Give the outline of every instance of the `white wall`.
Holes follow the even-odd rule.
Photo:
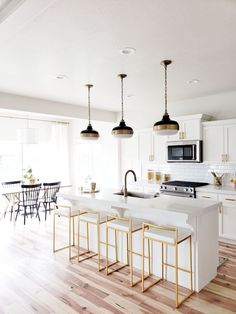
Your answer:
[[[225,93],[221,93],[208,96],[191,99],[188,99],[176,102],[169,102],[168,109],[169,113],[171,117],[178,116],[201,113],[203,113],[211,115],[217,120],[221,119],[236,118],[236,91],[233,91]],[[142,110],[136,109],[125,112],[125,120],[127,124],[131,126],[135,129],[139,129],[152,127],[155,122],[161,119],[164,111],[164,103],[157,100],[156,106],[144,104]]]
[[[99,187],[106,188],[117,188],[119,184],[119,154],[118,150],[119,142],[111,136],[111,131],[115,124],[116,123],[112,123],[97,121],[92,121],[93,128],[99,132],[100,136],[99,140],[90,144],[100,146],[90,150],[94,156],[88,156],[88,158],[96,159],[91,168],[95,167],[97,168],[90,171],[94,173],[89,173],[86,172],[86,176],[91,175],[97,173],[99,178],[91,178],[96,181],[99,180],[101,181],[96,183],[98,183]],[[85,173],[82,178],[79,168],[81,170],[81,163],[80,154],[83,149],[83,145],[89,143],[80,139],[80,133],[82,130],[87,128],[88,121],[86,120],[75,119],[70,122],[69,129],[69,142],[70,158],[69,162],[70,168],[70,176],[72,185],[76,187],[84,186],[85,180]],[[92,161],[84,160],[84,156],[82,156],[82,164],[84,164],[84,167],[89,168],[87,163]],[[87,147],[84,146],[85,148],[87,151]],[[98,154],[96,157],[96,152]]]
[[[73,105],[65,103],[51,101],[42,99],[23,96],[4,93],[0,93],[0,109],[15,110],[20,112],[37,113],[47,115],[51,115],[56,116],[62,118],[78,118],[82,119],[87,118],[88,110],[86,106]],[[108,121],[113,122],[116,120],[116,112],[111,111],[96,109],[91,108],[91,115],[94,120]]]

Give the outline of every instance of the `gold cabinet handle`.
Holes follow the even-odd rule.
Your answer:
[[[207,196],[202,196],[202,198],[211,199],[211,197]]]
[[[182,139],[186,138],[185,137],[185,132],[182,132]]]
[[[219,213],[222,214],[222,206],[219,206]]]
[[[221,155],[222,162],[225,162],[226,160],[226,155],[224,154]]]
[[[228,155],[228,154],[225,154],[225,161],[228,162],[228,158],[229,160]]]

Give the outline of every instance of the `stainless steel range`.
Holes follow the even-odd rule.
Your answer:
[[[197,182],[179,181],[170,181],[168,182],[164,182],[160,187],[160,191],[162,194],[176,196],[192,198],[196,198],[196,188],[199,187],[206,185],[208,185],[208,183]]]

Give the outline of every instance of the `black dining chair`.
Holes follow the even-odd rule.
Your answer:
[[[11,190],[17,189],[15,190],[20,189],[22,182],[21,180],[16,180],[18,181],[13,181],[1,182],[2,188],[5,189],[13,189]],[[16,205],[18,204],[19,200],[19,195],[18,192],[15,196],[15,199],[14,204],[11,205],[10,208],[10,222],[12,219],[13,212],[14,208],[14,205]],[[4,194],[4,195],[9,203],[10,205],[11,200],[11,196],[9,195]],[[7,206],[4,213],[3,217],[5,218],[8,210],[9,206]]]
[[[51,213],[51,209],[52,210],[56,207],[57,209],[57,193],[59,192],[61,183],[60,181],[56,182],[48,183],[43,183],[43,194],[42,199],[40,203],[43,205],[45,213],[45,221],[47,218],[47,212]],[[54,206],[51,205],[53,204]]]
[[[29,185],[24,184],[22,185],[21,186],[22,190],[20,194],[20,200],[18,204],[18,206],[16,218],[16,220],[21,210],[22,211],[23,209],[24,222],[24,226],[26,221],[26,217],[29,216],[32,218],[34,214],[37,216],[40,222],[39,209],[39,204],[40,206],[39,199],[39,195],[41,188],[41,184],[37,184]]]

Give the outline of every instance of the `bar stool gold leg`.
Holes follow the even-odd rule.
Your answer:
[[[72,227],[73,233],[72,232],[73,239],[73,246],[75,246],[75,228],[74,219],[74,215],[72,218],[72,222],[73,226],[72,224],[73,229]]]
[[[178,292],[178,244],[176,244],[175,247],[175,268],[176,284],[176,306],[177,308],[179,304],[178,295],[179,297]]]
[[[55,225],[55,221],[56,217],[54,216],[56,216],[54,213],[53,218],[53,252],[55,252],[56,251],[55,246],[56,237],[55,232],[56,234]]]
[[[70,216],[68,220],[69,222],[69,259],[71,259],[71,230],[72,232],[71,228],[72,230],[71,226],[72,224],[71,225],[72,221],[71,217]]]
[[[113,231],[115,232],[115,252],[116,262],[118,262],[118,251],[117,236],[117,230]]]
[[[151,265],[150,250],[150,241],[148,238],[148,273],[150,277],[151,271]]]
[[[97,225],[97,244],[98,258],[98,271],[100,271],[100,226],[98,222]]]
[[[108,275],[108,258],[109,260],[108,253],[108,239],[109,241],[108,236],[109,231],[107,225],[106,226],[106,275]]]
[[[162,279],[164,279],[164,247],[163,242],[161,243],[162,247]]]
[[[80,220],[78,215],[78,230],[77,228],[78,234],[77,239],[78,245],[77,254],[78,254],[77,258],[78,264],[80,261]]]
[[[192,267],[192,237],[191,235],[189,240],[190,248],[190,282],[191,292],[193,292],[193,282]]]
[[[132,240],[132,232],[129,232],[129,236],[130,244],[129,248],[130,254],[130,285],[132,288],[133,284],[133,256],[132,251],[133,253]]]
[[[130,264],[129,259],[129,250],[128,237],[128,233],[126,233],[126,257],[127,265],[129,265]]]
[[[145,263],[144,257],[145,253],[145,242],[144,233],[144,229],[142,229],[142,283],[141,281],[142,287],[142,292],[144,292],[144,279]],[[148,259],[150,258],[148,255]]]
[[[89,246],[89,226],[88,222],[86,222],[86,226],[87,236],[87,251],[89,252],[90,251]]]

